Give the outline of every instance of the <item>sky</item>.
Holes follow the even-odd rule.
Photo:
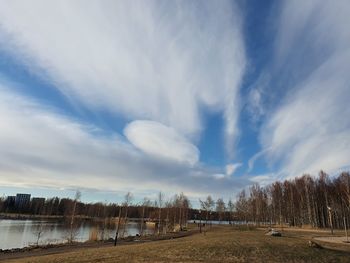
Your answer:
[[[82,190],[82,200],[88,202],[120,202],[127,191],[133,192],[136,202],[144,197],[155,198],[160,190],[169,198],[174,194],[184,192],[195,203],[209,194],[216,198],[234,198],[240,190],[257,183],[263,186],[275,181],[289,179],[306,174],[316,176],[321,169],[331,175],[350,170],[350,30],[350,2],[346,0],[274,1],[136,1],[92,0],[32,1],[0,0],[0,194],[7,195],[24,192],[37,196],[73,197],[77,189]]]

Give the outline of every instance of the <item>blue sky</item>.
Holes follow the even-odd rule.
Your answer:
[[[0,1],[0,193],[7,195],[21,191],[46,196],[73,196],[76,189],[82,189],[84,201],[119,201],[127,191],[133,192],[137,201],[145,196],[153,199],[161,189],[168,197],[182,191],[195,201],[209,194],[215,197],[234,198],[238,191],[256,182],[262,185],[308,173],[315,176],[322,169],[331,174],[349,170],[350,160],[350,73],[350,33],[347,27],[350,15],[349,1],[148,1],[62,1],[55,3],[35,0],[31,1]]]

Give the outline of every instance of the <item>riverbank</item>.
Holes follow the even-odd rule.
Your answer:
[[[41,255],[43,254],[33,255],[24,257],[13,260],[6,259],[5,261],[12,262],[36,262],[40,263],[53,262],[66,262],[70,263],[81,262],[183,262],[292,262],[349,262],[350,252],[344,252],[310,247],[309,242],[315,236],[322,236],[328,234],[306,231],[296,231],[290,230],[282,232],[282,237],[276,237],[266,236],[264,230],[253,229],[246,231],[242,228],[235,228],[228,226],[214,226],[205,233],[199,233],[197,229],[182,237],[164,240],[160,241],[156,240],[152,242],[126,242],[115,247],[111,244],[103,246],[93,247],[82,247],[71,250],[57,252],[53,254]]]
[[[10,260],[27,259],[25,258],[38,257],[49,255],[58,254],[94,248],[114,247],[114,239],[103,241],[98,241],[78,242],[70,243],[53,244],[42,246],[35,247],[35,246],[16,249],[0,250],[0,262]],[[158,235],[136,236],[131,236],[123,238],[118,239],[117,246],[121,246],[128,245],[167,240],[180,238],[192,235],[198,232],[197,230],[193,230],[189,231],[185,231],[181,232]]]

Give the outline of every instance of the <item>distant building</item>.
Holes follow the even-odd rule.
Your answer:
[[[30,203],[30,199],[31,195],[30,194],[26,194],[18,193],[16,196],[15,201],[15,205],[17,209],[24,209],[29,208]]]

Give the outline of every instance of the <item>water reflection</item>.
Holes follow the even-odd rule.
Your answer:
[[[63,221],[51,220],[0,220],[0,249],[22,248],[27,246],[34,245],[39,241],[40,245],[66,242],[70,235],[70,225]],[[104,239],[114,238],[116,229],[116,225],[115,222],[106,222],[81,221],[73,227],[75,241],[83,242],[89,240],[90,237],[99,239],[103,236]],[[140,233],[140,223],[136,222],[129,222],[126,226],[124,236],[133,236]],[[150,228],[144,227],[146,234],[153,234],[154,229]],[[122,225],[118,235],[124,232]]]

